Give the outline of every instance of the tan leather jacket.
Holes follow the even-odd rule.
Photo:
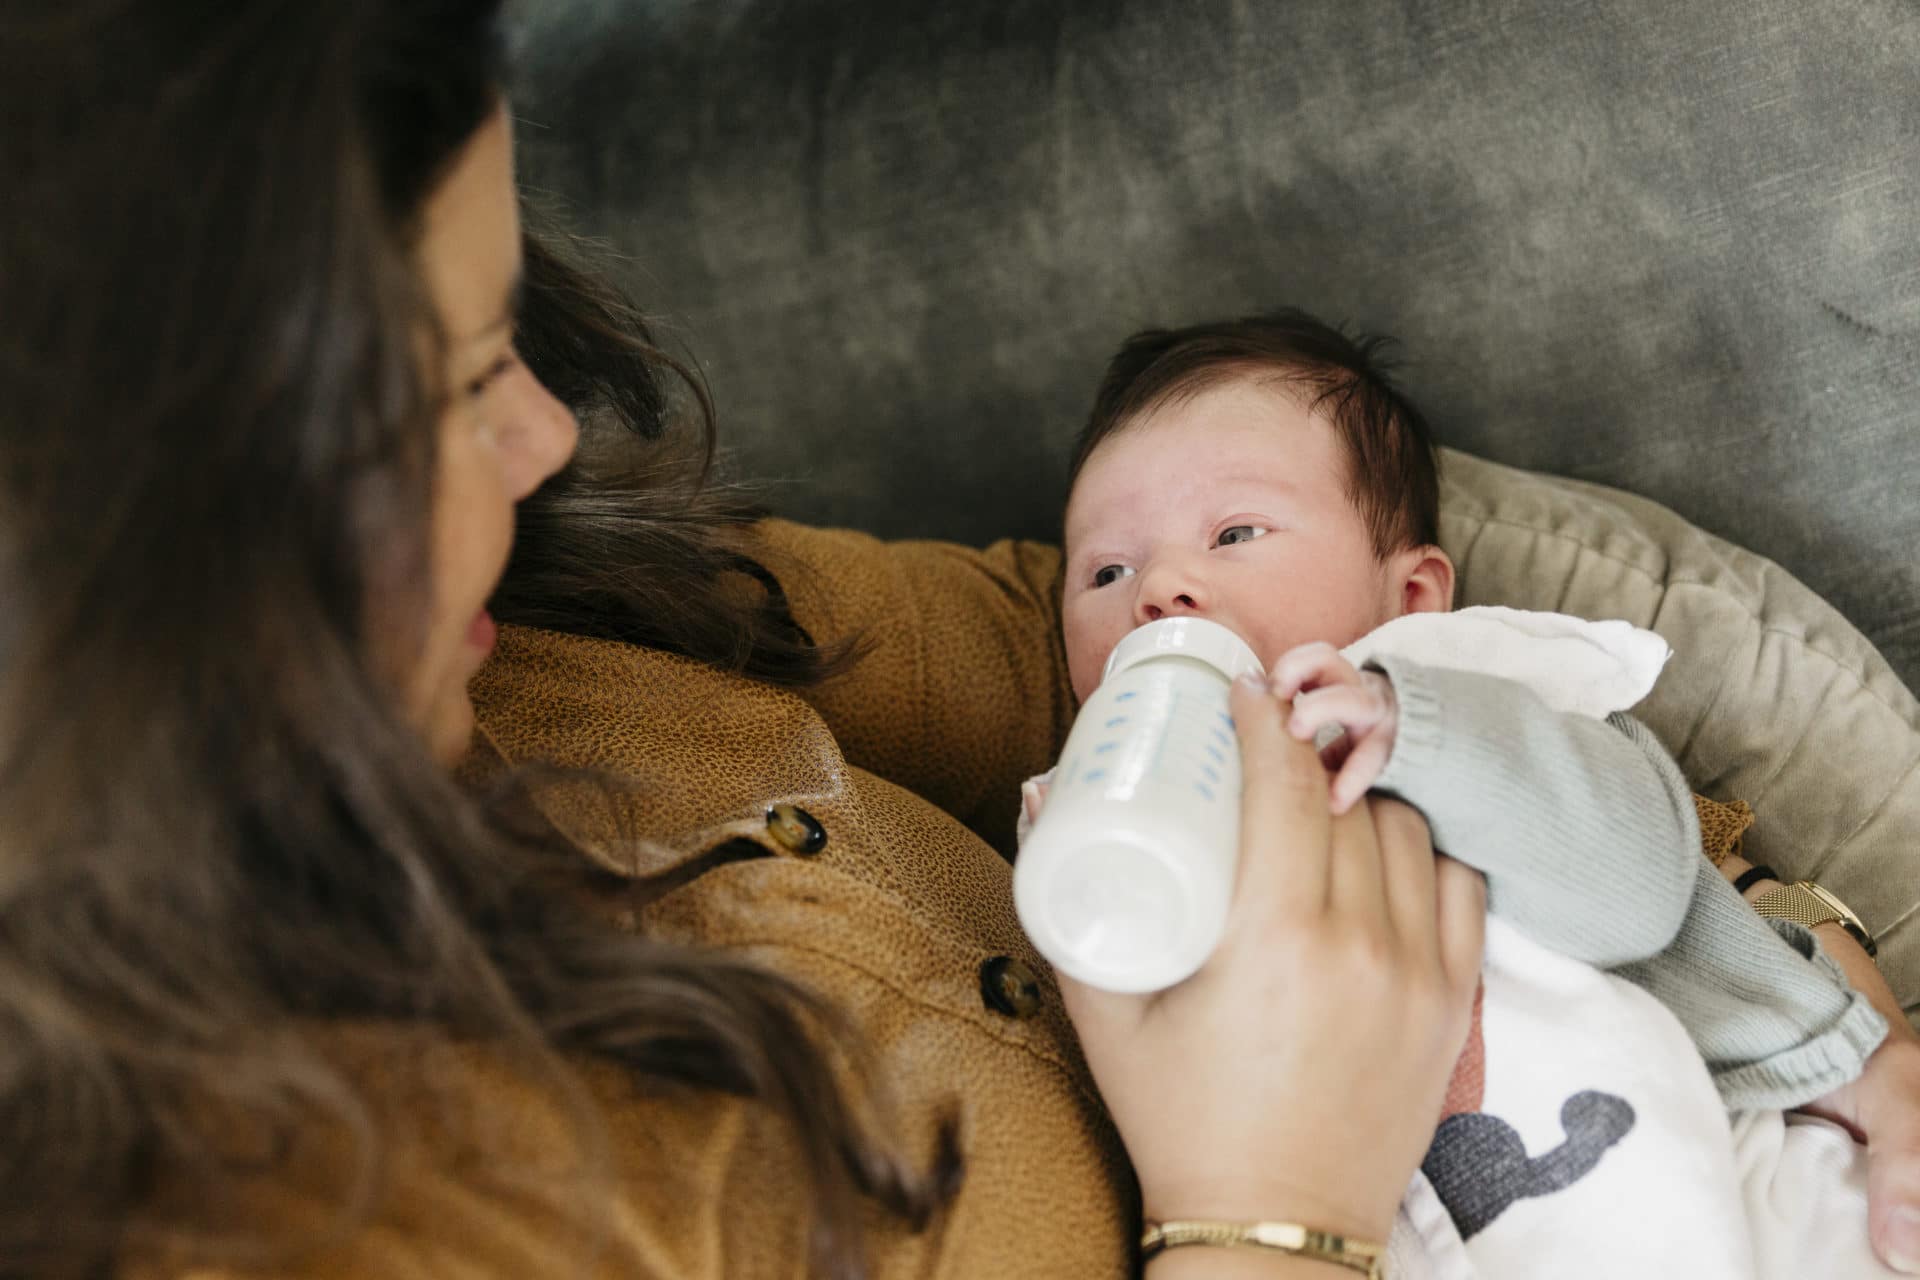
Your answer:
[[[546,812],[581,848],[620,873],[691,877],[640,915],[652,935],[735,949],[810,985],[856,1016],[905,1108],[912,1141],[927,1151],[939,1111],[957,1106],[967,1179],[944,1221],[920,1239],[879,1228],[873,1257],[878,1276],[1097,1276],[1124,1272],[1133,1228],[1122,1154],[1097,1102],[1051,980],[1013,915],[1008,864],[950,813],[1009,837],[1019,779],[1044,768],[1072,705],[1055,656],[1059,555],[1051,548],[1003,543],[982,554],[942,544],[902,544],[772,522],[765,559],[785,584],[799,620],[819,642],[859,632],[872,646],[852,674],[799,697],[653,652],[550,634],[509,633],[475,689],[482,731],[508,760],[588,765],[637,780],[641,790],[616,804],[597,791]],[[677,1153],[655,1145],[626,1168],[633,1222],[674,1239],[675,1275],[797,1275],[796,1195],[760,1165],[702,1144]],[[707,866],[702,855],[744,837],[762,856]],[[705,1176],[659,1176],[660,1165],[697,1164]],[[664,1107],[711,1111],[714,1102],[680,1095]]]
[[[967,1177],[946,1214],[917,1236],[874,1214],[870,1257],[875,1277],[1081,1277],[1125,1274],[1137,1225],[1131,1176],[1088,1077],[1050,976],[1017,927],[1007,862],[953,813],[1010,842],[1019,779],[1043,769],[1072,711],[1056,634],[1057,551],[1007,542],[983,552],[768,523],[766,557],[787,588],[800,622],[821,642],[860,631],[871,649],[851,675],[801,697],[653,651],[508,627],[475,688],[480,737],[508,761],[583,765],[635,781],[632,794],[559,784],[541,789],[542,810],[590,856],[618,873],[685,880],[636,912],[638,925],[657,937],[731,948],[807,984],[855,1017],[900,1104],[908,1151],[930,1158],[940,1117],[955,1116]],[[396,1052],[413,1082],[382,1105],[401,1148],[381,1185],[374,1222],[314,1254],[298,1275],[482,1277],[795,1277],[805,1273],[805,1199],[777,1128],[740,1100],[686,1089],[636,1091],[630,1078],[603,1066],[584,1069],[607,1138],[614,1185],[583,1188],[562,1098],[469,1047],[408,1045],[364,1031],[341,1033],[342,1052],[378,1097]],[[326,1224],[325,1194],[282,1182],[256,1207],[317,1230]],[[480,1138],[488,1155],[483,1167],[465,1153]]]

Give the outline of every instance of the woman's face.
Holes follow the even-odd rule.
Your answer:
[[[512,541],[515,505],[563,465],[574,449],[578,430],[570,412],[541,385],[513,351],[513,317],[521,264],[520,233],[508,115],[502,105],[468,143],[425,208],[417,261],[446,337],[444,383],[450,401],[440,421],[430,552],[433,596],[425,637],[405,686],[409,715],[440,759],[453,763],[467,748],[474,716],[466,685],[492,649],[496,629],[484,606],[505,567]]]

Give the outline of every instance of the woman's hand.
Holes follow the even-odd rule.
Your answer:
[[[1839,924],[1824,924],[1812,930],[1821,948],[1844,972],[1852,986],[1888,1020],[1889,1036],[1869,1058],[1862,1076],[1803,1109],[1847,1127],[1868,1149],[1869,1230],[1875,1252],[1895,1271],[1920,1275],[1920,1036],[1907,1020],[1897,998],[1867,952]],[[1752,865],[1735,853],[1720,864],[1721,874],[1733,882]],[[1749,901],[1776,883],[1769,880],[1748,888]]]
[[[1865,1143],[1868,1153],[1869,1232],[1875,1252],[1893,1269],[1904,1274],[1920,1274],[1920,1037],[1908,1022],[1890,988],[1863,948],[1838,925],[1823,925],[1813,930],[1821,946],[1841,967],[1851,982],[1889,1021],[1889,1037],[1869,1056],[1863,1075],[1804,1109],[1842,1124]]]
[[[1330,813],[1327,775],[1312,747],[1286,732],[1288,706],[1257,683],[1242,681],[1232,693],[1243,754],[1242,848],[1232,914],[1220,948],[1196,976],[1151,997],[1116,995],[1059,979],[1091,1067],[1137,1171],[1147,1217],[1289,1221],[1381,1241],[1439,1119],[1445,1089],[1465,1038],[1484,940],[1484,885],[1478,874],[1433,852],[1424,821],[1405,804],[1371,798],[1344,816]]]
[[[1887,1040],[1868,1060],[1863,1075],[1808,1109],[1840,1121],[1863,1137],[1868,1149],[1869,1230],[1875,1251],[1891,1268],[1904,1274],[1920,1274],[1920,1039],[1902,1016],[1895,1022]]]
[[[1868,1146],[1869,1233],[1876,1253],[1893,1269],[1904,1274],[1920,1274],[1920,1034],[1916,1034],[1866,952],[1836,924],[1814,930],[1822,946],[1843,967],[1855,987],[1888,1017],[1889,1035],[1867,1060],[1863,1075],[1804,1109],[1842,1124]]]

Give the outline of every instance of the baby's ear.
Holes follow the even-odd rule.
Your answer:
[[[1439,546],[1425,545],[1396,552],[1389,560],[1392,581],[1397,591],[1398,616],[1417,612],[1446,612],[1453,607],[1455,572],[1451,559]]]

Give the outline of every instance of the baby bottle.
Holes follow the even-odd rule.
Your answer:
[[[1242,673],[1262,671],[1254,652],[1229,629],[1204,619],[1178,616],[1148,623],[1125,636],[1109,658],[1102,681],[1079,712],[1049,786],[1043,808],[1016,860],[1012,886],[1019,919],[1035,946],[1056,968],[1089,985],[1117,992],[1150,992],[1171,986],[1199,970],[1223,933],[1237,865],[1242,763],[1228,704],[1231,681]]]

